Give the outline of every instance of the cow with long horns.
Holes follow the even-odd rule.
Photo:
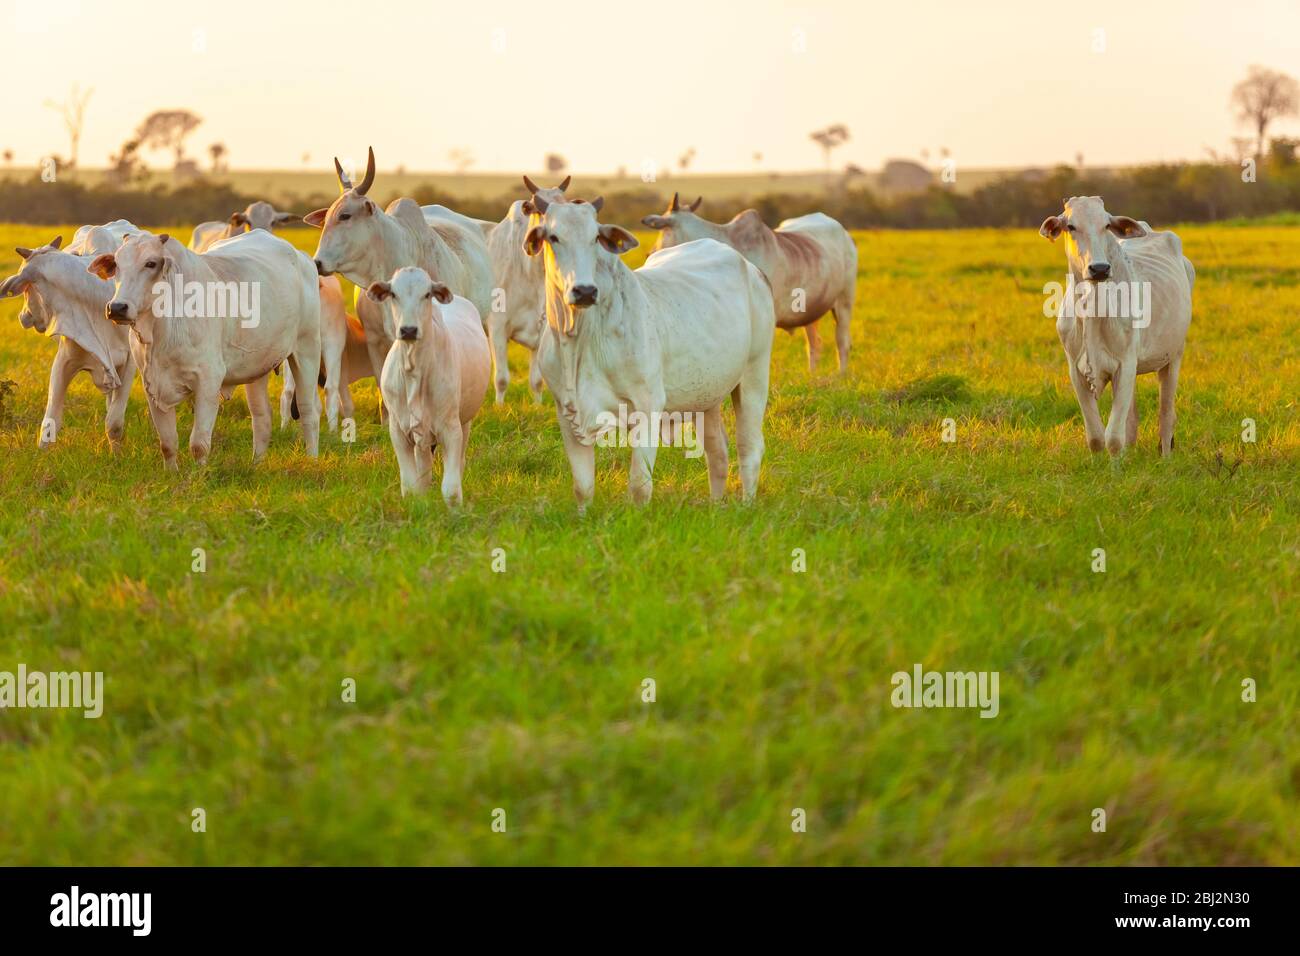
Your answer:
[[[354,186],[336,157],[335,166],[341,193],[331,206],[310,212],[303,221],[322,230],[314,260],[319,275],[342,274],[357,286],[356,313],[363,327],[374,374],[378,381],[395,336],[382,309],[361,293],[374,283],[386,281],[400,268],[417,265],[456,294],[468,299],[483,316],[491,310],[493,283],[492,265],[482,231],[439,213],[440,207],[421,208],[413,199],[399,198],[382,210],[367,194],[374,183],[376,171],[374,152],[370,148],[365,176]]]
[[[515,201],[504,219],[489,231],[487,242],[494,269],[496,285],[501,291],[501,299],[486,317],[493,354],[495,400],[499,404],[503,401],[509,382],[507,343],[513,340],[530,351],[528,383],[535,402],[541,402],[543,382],[537,356],[544,320],[545,271],[541,260],[527,256],[522,249],[527,231],[539,221],[535,205],[538,197],[550,204],[563,203],[572,177],[566,177],[557,187],[541,188],[525,174],[522,181],[531,198]]]

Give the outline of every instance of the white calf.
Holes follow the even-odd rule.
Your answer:
[[[479,314],[471,302],[450,292],[446,285],[432,280],[422,268],[406,267],[396,271],[389,282],[375,282],[366,291],[375,303],[388,303],[396,337],[384,364],[380,385],[398,465],[402,495],[423,493],[431,483],[433,447],[442,446],[444,474],[440,490],[447,504],[460,504],[463,500],[461,482],[472,419],[483,404],[491,370],[488,343]]]

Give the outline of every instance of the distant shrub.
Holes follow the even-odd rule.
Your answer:
[[[918,191],[879,193],[865,187],[844,186],[822,193],[776,191],[782,180],[772,176],[772,192],[744,197],[706,197],[700,214],[722,223],[747,208],[755,208],[769,224],[820,210],[851,228],[940,229],[959,227],[1030,228],[1061,208],[1062,199],[1074,195],[1103,195],[1108,208],[1158,225],[1264,217],[1300,213],[1300,167],[1291,148],[1280,148],[1255,171],[1255,181],[1244,181],[1242,168],[1229,162],[1152,165],[1109,172],[1067,167],[1004,176],[964,194],[936,183]],[[0,220],[36,224],[101,222],[124,217],[142,225],[224,219],[257,198],[273,202],[277,207],[302,213],[330,204],[336,193],[247,196],[228,185],[201,178],[179,186],[126,187],[106,184],[89,187],[75,181],[43,182],[35,178],[0,181]],[[493,198],[458,196],[426,183],[408,192],[421,205],[442,204],[474,218],[498,222],[514,200],[525,198],[522,186]],[[635,226],[645,214],[664,210],[671,194],[666,185],[648,185],[606,193],[601,220]],[[400,194],[380,194],[374,198],[386,205]],[[596,194],[583,192],[578,197],[592,200]]]

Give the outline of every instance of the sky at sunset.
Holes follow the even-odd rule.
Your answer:
[[[209,143],[224,142],[234,167],[294,169],[328,167],[330,156],[361,157],[373,143],[382,168],[448,169],[453,148],[471,152],[474,171],[537,170],[546,152],[559,152],[577,172],[637,171],[647,162],[669,167],[690,147],[697,172],[819,169],[823,157],[808,133],[833,122],[846,124],[853,138],[834,154],[834,164],[878,168],[885,159],[949,150],[959,167],[1041,166],[1082,156],[1096,166],[1206,157],[1206,147],[1228,152],[1230,136],[1245,135],[1227,108],[1231,86],[1256,62],[1300,77],[1300,0],[1135,0],[1064,4],[1031,0],[783,3],[766,0],[541,3],[506,0],[341,3],[232,0],[223,3],[0,0],[6,71],[0,144],[25,166],[69,149],[61,121],[44,101],[64,99],[74,83],[93,88],[81,148],[82,166],[101,166],[148,112],[185,106],[205,120],[188,141],[189,155],[206,164]],[[1288,120],[1276,130],[1300,136],[1300,122]],[[167,165],[168,157],[151,153],[149,165]]]

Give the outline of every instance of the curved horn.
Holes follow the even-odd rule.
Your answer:
[[[534,206],[538,214],[545,214],[550,204],[540,195],[534,194],[532,200]]]
[[[603,196],[599,196],[590,202],[593,208],[598,214],[604,204]]]
[[[61,247],[64,238],[60,235],[58,235],[49,243],[50,247],[57,250]]]
[[[368,190],[373,184],[375,176],[375,160],[373,151],[373,147],[368,147],[368,160],[366,173],[361,183],[357,185],[356,192],[361,195],[365,195]]]
[[[340,186],[341,192],[345,192],[352,188],[352,184],[345,173],[337,157],[334,157],[334,163]]]
[[[15,247],[15,251],[21,258],[25,260],[31,257],[33,250],[26,247]]]
[[[529,191],[529,192],[534,194],[538,192],[538,187],[526,174],[522,178],[525,186]]]
[[[695,202],[689,205],[688,209],[692,212],[695,212],[700,206],[702,202],[702,196],[699,196]]]
[[[668,208],[668,212],[671,213],[678,211],[680,207],[678,193],[674,192]]]
[[[562,192],[566,191],[571,182],[571,175],[565,177],[565,179],[561,182],[557,188]]]

